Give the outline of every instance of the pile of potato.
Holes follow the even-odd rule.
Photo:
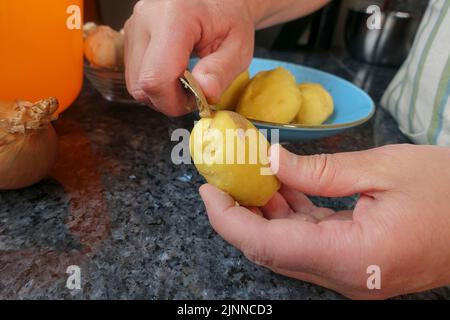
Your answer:
[[[235,111],[248,119],[281,124],[288,124],[319,125],[324,123],[334,113],[334,104],[332,96],[322,85],[314,83],[307,83],[297,84],[294,76],[284,68],[280,67],[273,70],[260,72],[251,80],[248,70],[241,74],[226,91],[221,100],[216,106],[216,110],[228,110]]]

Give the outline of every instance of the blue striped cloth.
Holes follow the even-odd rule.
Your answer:
[[[403,133],[416,143],[421,144],[430,144],[446,146],[450,146],[450,10],[450,0],[431,0],[418,32],[412,49],[407,59],[388,88],[382,99],[381,105],[391,113],[398,122]]]

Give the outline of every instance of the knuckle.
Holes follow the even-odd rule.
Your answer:
[[[309,157],[308,166],[307,166],[310,177],[307,178],[317,182],[316,184],[318,188],[322,188],[328,185],[332,185],[333,180],[335,179],[336,173],[336,169],[333,160],[333,155],[329,154],[320,154],[314,155]]]
[[[139,1],[138,1],[135,5],[133,9],[133,15],[139,15],[143,12],[145,4],[145,1],[141,0]]]
[[[175,95],[175,92],[169,92],[170,88],[169,84],[172,84],[165,77],[163,78],[157,75],[159,73],[153,72],[149,72],[139,78],[138,84],[139,92],[145,93],[145,99],[148,99],[155,103],[155,107],[164,114],[170,117],[178,117],[186,114],[188,110],[184,107],[186,106],[181,102],[177,104],[174,100],[167,97]]]
[[[221,58],[210,56],[207,64],[203,65],[203,70],[199,70],[210,75],[211,76],[216,78],[216,80],[223,78],[223,76],[227,74],[228,67],[224,65],[224,60],[223,62]]]
[[[127,80],[126,83],[127,90],[130,95],[137,101],[142,102],[146,102],[148,99],[147,95],[137,86],[131,81]]]
[[[164,80],[154,72],[148,72],[140,77],[138,82],[140,89],[150,95],[158,94],[159,93],[164,89],[165,85]]]
[[[147,97],[144,92],[141,91],[143,90],[135,89],[130,89],[129,92],[132,97],[137,101],[142,102],[147,102]]]
[[[126,35],[131,31],[132,27],[132,20],[133,18],[131,17],[127,19],[124,25],[124,30]]]

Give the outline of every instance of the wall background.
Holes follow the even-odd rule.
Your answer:
[[[131,15],[133,7],[138,0],[85,0],[87,10],[92,11],[95,7],[97,2],[98,15],[90,13],[86,16],[101,17],[102,23],[107,24],[118,30],[122,28],[127,18]],[[342,0],[341,5],[338,22],[333,37],[333,46],[338,47],[344,47],[344,41],[343,37],[348,8],[356,8],[364,10],[370,5],[376,4],[382,6],[384,0]],[[407,11],[419,16],[421,16],[424,12],[429,0],[391,0],[393,9],[401,11]],[[265,47],[270,47],[273,43],[281,30],[281,26],[276,26],[257,33],[257,45]]]
[[[131,14],[135,4],[139,0],[99,0],[100,14],[102,18],[104,24],[109,25],[115,29],[120,30],[123,26],[125,22]],[[88,1],[95,1],[93,0],[85,0]]]

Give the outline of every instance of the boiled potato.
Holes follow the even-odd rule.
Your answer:
[[[287,124],[292,122],[298,114],[301,107],[301,95],[298,89],[295,79],[291,73],[282,67],[273,70],[261,72],[257,74],[247,87],[238,105],[237,112],[249,119],[283,124]]]
[[[322,85],[314,83],[305,83],[299,85],[299,89],[302,97],[302,107],[297,116],[296,122],[300,124],[313,125],[318,125],[322,124],[333,114],[334,110],[334,104],[332,96],[329,93]]]
[[[240,98],[247,86],[250,81],[250,75],[248,71],[247,71],[240,74],[228,88],[222,96],[221,100],[215,107],[216,110],[235,110]]]
[[[265,205],[280,187],[278,179],[273,175],[263,175],[261,169],[271,172],[268,164],[267,158],[269,144],[263,135],[248,120],[236,113],[228,111],[217,111],[212,118],[202,118],[195,126],[191,134],[190,143],[190,149],[193,160],[199,172],[205,177],[208,182],[231,195],[240,205],[261,207]],[[258,139],[266,142],[261,144]],[[232,138],[226,138],[231,133]],[[243,129],[239,133],[236,129]]]

